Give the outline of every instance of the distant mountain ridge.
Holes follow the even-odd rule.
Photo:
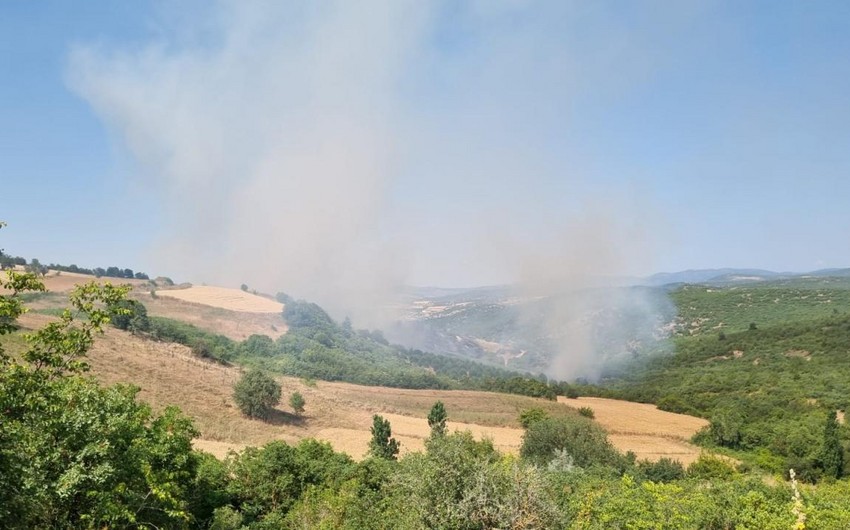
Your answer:
[[[850,268],[834,268],[824,269],[808,272],[777,272],[763,269],[731,268],[722,268],[718,269],[698,269],[681,271],[669,273],[656,273],[642,280],[642,284],[650,286],[661,286],[675,284],[689,284],[698,283],[716,285],[723,285],[733,283],[745,283],[811,277],[845,277],[850,276]]]

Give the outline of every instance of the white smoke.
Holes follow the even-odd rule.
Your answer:
[[[521,281],[528,293],[582,289],[588,273],[627,274],[639,269],[620,246],[640,246],[646,232],[614,233],[634,221],[615,208],[595,208],[610,191],[594,182],[597,177],[571,142],[583,133],[569,128],[569,118],[581,102],[617,97],[652,74],[669,29],[679,27],[669,9],[628,22],[602,5],[584,3],[478,2],[463,4],[379,0],[303,3],[221,1],[202,13],[174,7],[161,18],[151,40],[136,48],[110,49],[91,45],[75,47],[69,61],[69,82],[92,106],[136,164],[136,178],[161,198],[167,229],[158,239],[154,265],[185,279],[235,286],[243,283],[266,292],[282,291],[319,302],[339,317],[348,314],[361,326],[379,323],[391,297],[405,282],[460,285]],[[564,355],[584,357],[590,349],[575,349],[571,338]],[[557,311],[551,317],[556,328],[565,320]],[[651,255],[646,245],[634,257]]]

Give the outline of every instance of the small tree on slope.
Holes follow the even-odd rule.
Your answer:
[[[240,410],[246,415],[254,418],[267,419],[275,406],[280,402],[281,394],[281,387],[275,380],[257,369],[252,369],[241,377],[234,387],[234,398]]]
[[[428,415],[428,424],[431,429],[431,436],[434,437],[446,435],[447,425],[446,427],[447,415],[444,405],[441,401],[437,401],[432,407]]]
[[[389,421],[378,415],[373,415],[373,425],[371,429],[372,438],[369,444],[369,452],[372,456],[389,460],[396,460],[399,450],[399,443],[392,437],[391,427]]]

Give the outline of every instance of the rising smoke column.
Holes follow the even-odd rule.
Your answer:
[[[285,8],[276,3],[242,2],[222,3],[188,27],[167,27],[159,39],[133,51],[113,52],[89,46],[74,49],[70,63],[72,86],[89,101],[138,164],[137,176],[162,194],[171,229],[161,238],[161,262],[183,277],[233,285],[245,283],[268,292],[292,288],[292,294],[316,300],[339,313],[377,305],[387,292],[405,280],[394,249],[382,232],[386,186],[397,170],[394,158],[398,136],[396,82],[427,18],[416,2],[391,1],[374,5],[380,16],[352,1]]]

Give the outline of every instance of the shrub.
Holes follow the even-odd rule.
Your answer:
[[[275,406],[280,402],[281,394],[281,387],[275,380],[257,369],[252,369],[241,377],[234,387],[234,398],[240,410],[249,417],[264,419],[268,417]]]
[[[520,452],[521,456],[535,464],[544,466],[555,457],[557,451],[564,450],[572,456],[576,465],[580,467],[585,467],[595,464],[618,466],[622,458],[610,443],[604,430],[592,421],[582,417],[575,418],[549,418],[531,423],[524,435]]]
[[[685,477],[685,470],[681,462],[664,457],[655,462],[647,461],[642,461],[637,464],[638,469],[646,479],[656,483],[665,483],[681,479]]]
[[[301,415],[304,411],[305,404],[306,404],[304,399],[300,392],[295,391],[290,395],[289,403],[296,415]]]
[[[699,458],[688,467],[687,474],[690,477],[704,479],[731,479],[736,473],[734,467],[727,461],[717,456],[702,453]]]
[[[116,328],[134,333],[146,332],[150,330],[150,324],[145,306],[140,302],[133,300],[124,299],[111,307],[110,316],[110,322]]]
[[[582,416],[591,419],[595,418],[595,414],[592,408],[588,407],[582,407],[578,409],[578,413]]]
[[[693,414],[693,408],[690,406],[683,400],[679,397],[674,395],[666,395],[659,400],[656,404],[657,408],[664,411],[683,414]]]
[[[527,429],[531,424],[548,418],[549,417],[547,412],[540,408],[534,407],[536,408],[527,409],[520,413],[519,417],[519,421],[523,428]]]

